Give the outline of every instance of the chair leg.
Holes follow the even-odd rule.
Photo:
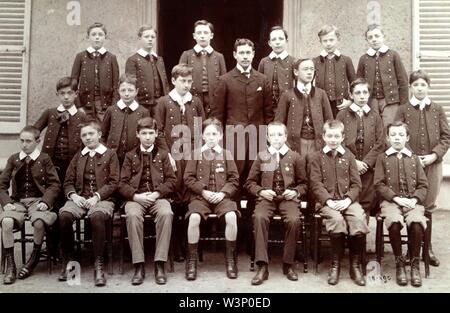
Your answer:
[[[427,236],[425,235],[426,231],[424,231],[423,234],[423,251],[425,271],[425,276],[427,279],[430,275],[430,259],[429,248],[431,239],[430,236]],[[430,227],[431,222],[429,219],[427,222],[427,228]]]
[[[110,217],[107,223],[107,230],[106,228],[107,234],[107,242],[108,262],[108,274],[111,275],[113,274],[113,217],[114,216]]]
[[[253,272],[255,269],[255,243],[254,232],[252,229],[251,235],[251,239],[250,246],[251,244],[250,259],[250,268],[249,270]]]
[[[303,266],[303,272],[306,273],[308,272],[308,258],[307,239],[305,223],[305,219],[304,216],[302,216],[300,221],[301,233],[302,238],[301,238],[303,250],[304,259]]]
[[[361,255],[362,261],[362,266],[363,274],[366,275],[367,273],[367,260],[366,249],[366,245],[367,235],[364,235],[363,239],[363,243]]]
[[[6,261],[4,248],[3,243],[3,239],[4,238],[0,237],[1,243],[1,259],[0,263],[1,261],[0,267],[1,265],[1,273],[4,274],[5,272],[6,267],[5,264]]]
[[[76,222],[76,249],[77,259],[80,263],[81,265],[81,221],[80,219],[76,219],[75,224]]]
[[[313,240],[313,251],[314,255],[313,259],[315,272],[316,276],[318,274],[318,270],[319,246],[319,236],[321,229],[321,218],[317,217],[314,217],[314,222],[313,233],[314,231]]]
[[[22,264],[25,264],[26,262],[26,238],[25,223],[24,223],[20,231],[21,235],[21,248]]]
[[[119,251],[120,249],[119,264],[119,272],[122,276],[124,272],[123,264],[124,262],[124,253],[125,239],[126,241],[125,234],[125,226],[126,228],[125,221],[125,217],[122,217],[121,215],[120,222],[120,244]]]
[[[47,226],[45,232],[45,238],[47,253],[47,262],[48,274],[52,275],[52,258],[53,244],[51,236],[51,226]]]
[[[383,219],[378,217],[376,219],[376,256],[378,264],[382,265],[381,264],[382,252],[384,244],[383,241],[384,241],[383,236]]]

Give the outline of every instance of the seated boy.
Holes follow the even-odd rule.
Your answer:
[[[237,278],[238,273],[237,266],[236,240],[237,234],[237,218],[238,212],[236,203],[231,200],[239,185],[239,176],[236,165],[230,152],[222,148],[219,144],[223,137],[221,122],[215,118],[209,118],[203,124],[203,138],[205,143],[199,151],[194,151],[194,159],[187,162],[184,178],[185,185],[191,193],[191,199],[186,216],[189,220],[187,234],[189,247],[186,268],[186,280],[195,280],[197,275],[197,250],[199,238],[199,230],[201,219],[206,219],[208,213],[214,212],[219,218],[223,217],[226,223],[225,231],[226,245],[226,273],[228,278],[232,279]]]
[[[357,285],[364,286],[366,282],[362,273],[361,262],[362,253],[364,248],[364,237],[369,231],[364,210],[357,201],[361,190],[361,182],[354,155],[347,149],[342,147],[344,139],[344,124],[337,120],[330,120],[324,123],[323,132],[323,139],[325,143],[325,147],[311,156],[308,166],[308,172],[312,191],[320,206],[319,213],[324,219],[326,230],[330,233],[332,252],[332,261],[327,284],[336,285],[339,280],[341,260],[344,253],[345,235],[349,234],[350,264],[350,275]]]
[[[59,281],[67,281],[67,264],[73,257],[74,236],[72,227],[74,220],[83,218],[86,214],[89,218],[92,226],[92,235],[95,264],[94,280],[96,286],[103,286],[107,283],[103,270],[103,260],[106,232],[106,224],[113,214],[115,204],[111,196],[118,187],[120,167],[116,153],[100,143],[101,134],[99,122],[90,121],[80,125],[80,136],[85,147],[75,155],[69,165],[64,182],[64,192],[69,199],[59,212],[59,217],[61,236],[61,247],[63,259],[61,273],[59,277]]]
[[[122,167],[119,188],[119,192],[127,201],[125,205],[128,238],[132,255],[132,261],[135,267],[135,273],[132,278],[132,285],[139,285],[143,283],[145,276],[144,237],[144,214],[148,212],[155,216],[156,246],[154,258],[155,262],[155,279],[157,284],[165,284],[167,279],[164,269],[164,265],[167,260],[171,237],[173,215],[170,203],[165,198],[175,190],[176,177],[170,164],[167,152],[159,149],[154,145],[158,132],[156,121],[149,117],[137,121],[136,135],[140,142],[140,146],[127,153]]]
[[[27,126],[20,132],[21,152],[12,155],[8,160],[7,164],[0,176],[0,204],[2,209],[0,213],[0,219],[2,232],[1,236],[6,260],[6,269],[3,284],[13,284],[16,279],[16,265],[14,259],[14,237],[13,230],[22,227],[27,214],[34,228],[33,238],[34,246],[30,257],[19,273],[19,278],[23,279],[29,276],[39,261],[41,248],[45,232],[45,227],[52,225],[56,220],[57,216],[51,209],[58,196],[60,189],[60,182],[56,171],[48,155],[40,152],[37,148],[39,141],[40,131],[32,126]],[[8,191],[11,185],[11,193]]]
[[[283,272],[289,280],[296,281],[298,276],[294,268],[297,239],[299,235],[300,225],[299,197],[305,195],[307,190],[306,179],[305,159],[286,145],[288,133],[285,125],[279,122],[271,122],[267,128],[269,146],[267,150],[259,153],[251,168],[245,187],[249,193],[257,198],[253,218],[253,225],[255,241],[255,260],[258,267],[257,273],[252,280],[252,285],[259,285],[268,279],[268,256],[267,249],[270,218],[279,210],[286,228],[285,232],[283,260]]]
[[[408,228],[408,236],[411,270],[411,286],[421,287],[420,265],[420,252],[423,233],[427,226],[427,219],[424,215],[425,209],[422,204],[426,198],[428,185],[425,173],[421,165],[420,158],[412,153],[405,145],[409,140],[409,130],[407,125],[399,120],[387,126],[387,140],[391,146],[384,153],[379,155],[376,164],[374,182],[377,191],[382,200],[381,205],[381,214],[385,219],[385,224],[389,232],[389,236],[395,258],[396,268],[396,282],[401,286],[407,285],[407,280],[405,268],[405,261],[402,255],[401,230],[405,221]]]

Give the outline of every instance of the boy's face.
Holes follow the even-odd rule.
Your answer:
[[[219,131],[215,125],[208,125],[203,131],[203,139],[206,145],[210,148],[212,148],[219,144],[223,137],[223,135],[221,131]]]
[[[427,82],[422,78],[420,78],[411,83],[411,88],[412,92],[415,97],[419,100],[421,100],[425,98],[428,94],[429,86]]]
[[[180,96],[184,96],[186,93],[190,91],[192,85],[193,79],[192,80],[192,75],[189,75],[184,77],[182,76],[178,76],[176,79],[172,78],[172,83]]]
[[[275,30],[270,33],[270,38],[268,42],[269,45],[276,54],[279,54],[286,50],[287,42],[287,40],[283,31],[284,30]]]
[[[21,150],[26,154],[30,154],[35,150],[38,145],[40,141],[39,139],[36,140],[33,133],[29,132],[22,132],[20,135]]]
[[[236,51],[233,52],[233,55],[239,65],[245,69],[246,69],[250,66],[251,66],[254,56],[254,52],[252,47],[248,45],[241,45],[236,48]]]
[[[119,93],[122,100],[126,105],[130,105],[134,100],[137,95],[138,91],[135,85],[125,82],[124,82],[120,84],[119,89]]]
[[[156,33],[153,29],[149,30],[145,30],[142,34],[139,40],[140,40],[141,48],[147,51],[151,51],[157,38]]]
[[[337,36],[334,31],[331,32],[323,36],[321,36],[320,41],[321,44],[323,48],[326,52],[330,53],[334,52],[336,48],[339,41],[338,37]]]
[[[352,100],[353,98],[354,103],[361,107],[365,106],[368,102],[369,97],[370,95],[367,84],[359,84],[355,86],[351,95]]]
[[[389,128],[389,132],[387,138],[387,140],[389,143],[395,150],[400,151],[404,148],[406,144],[409,140],[409,136],[407,134],[405,127],[401,126],[395,126]]]
[[[287,135],[285,129],[285,127],[281,125],[270,125],[267,130],[268,134],[268,141],[271,146],[278,150],[286,143],[287,139]]]
[[[106,35],[102,28],[97,27],[90,29],[89,36],[88,36],[92,47],[96,50],[100,49],[103,45],[106,37]]]
[[[309,83],[313,80],[314,76],[315,69],[314,64],[312,60],[307,60],[301,63],[300,62],[298,69],[294,69],[294,73],[297,78],[303,83],[305,84]]]
[[[68,109],[74,105],[75,100],[77,96],[77,92],[76,92],[69,87],[66,87],[59,89],[56,94],[60,100],[65,109]]]
[[[344,136],[342,132],[342,129],[338,128],[330,128],[325,131],[325,132],[322,137],[326,145],[330,148],[334,150],[338,148],[342,143],[344,139]]]
[[[90,149],[94,149],[98,147],[100,142],[101,135],[101,131],[99,131],[90,125],[84,127],[82,127],[80,131],[80,136],[82,141],[84,145]]]
[[[209,46],[214,34],[210,30],[209,26],[205,25],[198,25],[197,27],[196,25],[193,35],[193,37],[197,44],[204,48],[208,47]]]
[[[145,128],[136,133],[137,138],[139,139],[142,146],[146,149],[150,148],[154,143],[158,135],[157,131],[154,129],[149,128]]]
[[[372,49],[377,50],[381,48],[381,47],[384,43],[384,36],[381,30],[379,29],[374,29],[369,31],[368,31],[366,35],[366,39],[369,45]]]

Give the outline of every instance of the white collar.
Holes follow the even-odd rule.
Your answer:
[[[399,152],[399,151],[396,150],[392,147],[391,147],[385,151],[385,154],[389,156],[393,154],[398,154]],[[412,155],[412,152],[408,149],[405,147],[400,151],[400,154],[401,153],[409,157],[413,156]]]
[[[209,54],[210,54],[215,50],[209,45],[205,48],[201,47],[198,43],[197,45],[195,45],[193,49],[194,49],[194,50],[197,54],[204,50]]]
[[[101,49],[96,50],[91,46],[86,49],[86,50],[88,53],[93,54],[95,52],[97,52],[101,54],[102,55],[103,55],[108,51],[103,47],[99,48]]]
[[[92,151],[94,151],[94,152],[102,155],[103,154],[107,151],[107,149],[104,145],[100,143],[100,144],[96,149],[92,150],[87,147],[84,148],[81,152],[81,153],[83,156]]]
[[[341,156],[345,154],[345,150],[342,146],[341,144],[336,150],[337,152],[341,154]],[[323,152],[326,154],[330,152],[331,151],[333,150],[327,145],[325,145],[324,149],[323,147]]]
[[[302,94],[304,90],[306,90],[306,94],[309,94],[311,91],[312,86],[311,82],[305,85],[304,83],[299,80],[298,79],[296,87]]]
[[[389,47],[383,44],[380,48],[381,49],[378,49],[379,52],[384,54],[385,53],[389,50]],[[376,54],[377,50],[372,49],[374,48],[370,48],[367,50],[367,54],[370,56],[374,56]]]
[[[272,146],[270,146],[269,145],[268,150],[271,155],[276,155],[274,154],[279,153],[284,156],[289,150],[288,146],[285,144],[278,150]]]
[[[169,95],[172,99],[172,100],[178,103],[186,104],[188,102],[192,101],[192,94],[188,91],[183,97],[177,92],[175,88],[171,91],[170,90]]]
[[[250,74],[252,68],[251,64],[247,69],[248,70],[244,70],[242,66],[240,64],[236,64],[238,65],[236,66],[238,70],[241,74]]]
[[[285,60],[289,55],[287,51],[285,49],[284,51],[279,54],[278,54],[273,51],[269,54],[269,58],[273,60],[273,59],[278,58],[282,59],[280,60]]]
[[[358,106],[356,103],[352,103],[349,108],[354,112],[357,113],[361,110],[366,114],[368,114],[369,113],[371,109],[370,108],[367,104],[362,107]]]
[[[217,145],[212,148],[215,152],[220,153],[218,154],[222,153],[223,149],[220,145],[217,144]],[[201,151],[202,153],[206,151],[210,150],[211,148],[205,144],[204,144],[201,149]]]
[[[135,100],[128,106],[133,112],[138,109],[139,105]],[[127,106],[123,101],[121,98],[117,103],[117,106],[122,110],[126,108]]]
[[[77,109],[75,105],[72,105],[69,109],[65,109],[63,105],[61,104],[57,107],[57,111],[62,113],[62,112],[66,111],[69,112],[70,115],[73,116],[77,113]]]
[[[142,152],[146,152],[148,153],[152,152],[152,151],[154,147],[154,143],[153,146],[152,144],[150,148],[146,149],[144,148],[142,144],[140,146],[140,151]]]
[[[324,58],[328,56],[330,53],[338,57],[342,56],[341,55],[341,52],[337,49],[333,50],[335,51],[329,53],[325,50],[322,50],[320,54],[320,56],[324,57]]]
[[[29,153],[30,158],[34,161],[39,157],[41,152],[36,148],[30,155]],[[21,151],[20,151],[19,155],[19,159],[22,160],[25,158],[26,158],[27,154],[25,152]]]
[[[420,110],[423,110],[426,106],[431,104],[431,100],[428,96],[426,97],[422,100],[417,99],[414,95],[413,95],[410,100],[411,105],[415,107],[418,106]]]
[[[137,53],[144,58],[146,58],[149,54],[147,51],[141,48],[141,49],[138,50]],[[152,55],[156,58],[159,56],[153,51],[151,51],[150,54]]]

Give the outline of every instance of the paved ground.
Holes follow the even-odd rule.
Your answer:
[[[200,264],[198,278],[195,282],[189,282],[184,279],[184,263],[175,263],[175,273],[168,273],[168,284],[163,286],[155,285],[153,274],[153,264],[147,261],[147,277],[143,285],[135,287],[130,285],[130,279],[133,273],[131,263],[126,263],[124,275],[118,274],[118,262],[114,263],[116,274],[109,276],[107,286],[102,288],[93,287],[93,268],[88,259],[84,260],[82,265],[81,284],[77,286],[70,286],[66,283],[57,281],[59,267],[54,270],[53,274],[48,275],[44,261],[39,265],[33,276],[24,281],[18,281],[13,285],[8,286],[0,285],[0,293],[17,292],[96,293],[108,292],[117,293],[131,292],[174,293],[256,293],[339,292],[349,293],[360,292],[448,292],[450,288],[450,234],[448,230],[450,223],[450,211],[438,211],[433,217],[434,245],[441,262],[441,266],[437,268],[431,267],[431,277],[423,280],[423,288],[405,287],[397,286],[395,282],[395,270],[393,264],[393,257],[389,250],[382,261],[384,282],[369,283],[367,287],[357,287],[348,276],[348,262],[344,263],[340,283],[336,286],[328,286],[326,282],[329,261],[327,252],[324,252],[325,261],[320,265],[318,276],[313,273],[311,260],[309,263],[310,271],[304,275],[301,264],[298,266],[299,272],[299,282],[288,281],[282,273],[280,260],[281,252],[275,248],[271,250],[273,257],[269,268],[270,274],[269,280],[260,286],[251,286],[250,281],[255,273],[249,271],[249,258],[243,251],[239,257],[239,278],[235,280],[230,280],[225,277],[224,269],[223,252],[206,249],[204,262]],[[373,251],[374,244],[372,235],[368,240],[367,248]],[[369,251],[368,258],[374,261],[375,255]],[[19,251],[16,251],[16,262],[20,264]],[[371,221],[371,230],[374,228],[373,221]]]

